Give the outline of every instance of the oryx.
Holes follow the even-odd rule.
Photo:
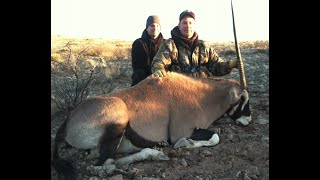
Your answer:
[[[160,142],[167,141],[176,147],[180,147],[181,142],[185,142],[186,138],[189,143],[182,145],[189,147],[195,146],[199,147],[204,145],[209,146],[215,145],[219,142],[219,138],[217,134],[207,131],[203,134],[201,130],[206,129],[216,120],[226,113],[237,122],[247,125],[251,121],[248,92],[235,80],[218,78],[195,78],[172,72],[166,76],[161,78],[157,78],[149,77],[137,85],[124,90],[119,91],[100,96],[92,97],[85,100],[74,109],[59,130],[62,133],[57,134],[54,155],[57,159],[57,154],[58,142],[64,138],[68,144],[79,149],[94,149],[99,148],[100,155],[96,165],[102,165],[107,158],[113,158],[114,154],[124,152],[128,153],[140,151],[141,149],[150,148]],[[151,153],[142,156],[147,157],[152,154],[157,155],[154,159],[169,159],[161,152],[150,149],[146,149],[141,153]],[[133,156],[128,159],[121,159],[116,163],[121,164],[128,163],[136,158]]]
[[[175,148],[184,147],[190,147],[213,146],[219,143],[219,136],[214,132],[206,130],[211,124],[225,114],[226,114],[234,120],[244,125],[248,125],[251,120],[251,114],[249,106],[249,98],[245,80],[244,72],[240,54],[236,40],[236,44],[239,63],[239,69],[241,80],[241,84],[235,80],[219,78],[201,78],[191,77],[173,72],[164,77],[158,78],[150,76],[135,86],[122,90],[99,96],[91,97],[85,100],[81,103],[69,114],[68,118],[59,129],[55,141],[55,145],[53,155],[53,163],[56,169],[60,172],[66,172],[70,175],[74,175],[72,171],[66,171],[59,165],[67,162],[59,160],[58,151],[58,145],[60,141],[64,140],[73,147],[79,149],[98,149],[99,156],[95,165],[103,165],[108,158],[114,158],[115,153],[137,153],[115,160],[115,165],[121,165],[135,161],[150,158],[161,160],[168,160],[169,158],[162,152],[151,148],[158,143],[166,141]],[[72,166],[63,165],[67,168]]]

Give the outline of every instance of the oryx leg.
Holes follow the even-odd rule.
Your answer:
[[[97,166],[101,166],[108,158],[113,158],[115,154],[117,149],[119,146],[125,130],[125,125],[117,124],[111,124],[106,126],[105,131],[103,135],[100,140],[100,147],[99,151],[100,155],[95,165]]]
[[[169,157],[165,155],[162,151],[159,151],[155,149],[147,148],[145,148],[140,151],[134,154],[132,154],[128,156],[120,158],[115,160],[114,164],[118,167],[120,167],[126,164],[128,164],[139,161],[148,160],[169,160]]]
[[[241,94],[240,100],[239,103],[230,108],[229,112],[227,113],[231,119],[235,120],[236,123],[239,124],[246,126],[251,122],[251,113],[249,103],[249,98],[248,93],[245,89]]]
[[[237,123],[241,123],[242,125],[246,126],[250,123],[252,119],[251,118],[251,113],[249,104],[249,100],[248,103],[244,105],[243,111],[242,112],[242,116],[237,119],[236,121]]]
[[[174,144],[174,148],[181,148],[179,147],[188,148],[193,148],[205,146],[213,146],[219,143],[219,136],[213,131],[209,131],[211,130],[196,128],[198,129],[195,129],[192,135],[189,139],[187,139],[184,137],[180,139]]]

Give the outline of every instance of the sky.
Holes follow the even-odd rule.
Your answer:
[[[234,41],[232,22],[231,0],[51,0],[51,35],[58,35],[72,37],[96,38],[133,41],[141,36],[146,24],[147,17],[150,15],[158,15],[161,22],[161,31],[165,39],[171,37],[170,31],[179,23],[179,16],[182,11],[186,10],[190,10],[195,13],[196,27],[195,31],[198,33],[200,39],[208,41]],[[233,0],[233,6],[235,18],[236,30],[238,41],[269,40],[269,0]]]

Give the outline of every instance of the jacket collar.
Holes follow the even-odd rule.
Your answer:
[[[176,27],[175,27],[171,30],[171,34],[172,38],[176,44],[192,50],[194,50],[194,49],[198,43],[198,35],[195,31],[192,37],[190,38],[189,39],[182,36],[180,31],[177,25]]]
[[[163,36],[161,32],[160,33],[156,39],[151,38],[146,29],[145,28],[142,34],[141,38],[147,40],[145,41],[150,42],[157,43],[163,39]]]

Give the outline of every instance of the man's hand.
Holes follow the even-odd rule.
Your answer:
[[[237,63],[237,61],[235,60],[231,60],[230,59],[229,64],[230,69],[237,68],[238,68]]]
[[[166,75],[166,71],[162,69],[160,70],[155,71],[152,75],[152,77],[165,77]]]

